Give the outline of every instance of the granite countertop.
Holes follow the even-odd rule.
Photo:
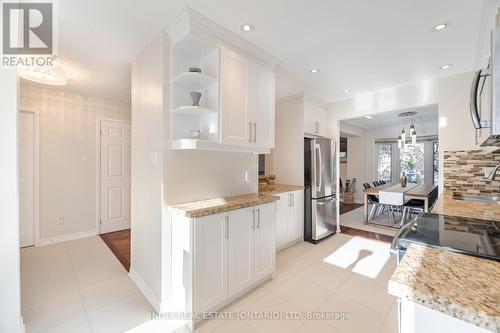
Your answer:
[[[453,195],[452,192],[443,192],[436,202],[432,211],[432,213],[446,215],[455,216],[485,220],[500,221],[500,205],[487,203],[459,200],[453,199]]]
[[[248,194],[239,196],[220,198],[216,198],[207,200],[190,202],[168,206],[168,209],[173,212],[189,218],[197,218],[243,208],[259,205],[272,202],[279,200],[279,197],[263,194]]]
[[[411,244],[402,260],[389,281],[388,286],[389,293],[399,298],[406,299],[472,324],[496,332],[500,332],[500,263],[490,260],[448,252],[433,248],[415,244]]]
[[[262,194],[270,194],[268,195],[283,193],[292,191],[303,190],[304,186],[293,185],[279,184],[259,184],[259,193]]]

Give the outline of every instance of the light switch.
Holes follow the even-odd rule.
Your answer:
[[[252,181],[250,172],[249,171],[245,171],[245,182],[250,182]]]

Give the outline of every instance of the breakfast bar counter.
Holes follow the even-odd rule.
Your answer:
[[[495,261],[461,254],[447,252],[434,248],[416,244],[411,244],[396,270],[390,279],[388,285],[388,292],[403,301],[409,301],[452,317],[464,322],[471,324],[489,331],[500,332],[500,263]],[[475,332],[474,326],[469,327]],[[432,325],[438,325],[437,321]]]
[[[432,213],[478,219],[485,220],[496,221],[500,222],[500,205],[493,203],[486,203],[474,201],[468,201],[455,199],[453,196],[453,192],[443,192],[436,202],[432,210]]]

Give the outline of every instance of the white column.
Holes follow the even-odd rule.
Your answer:
[[[23,332],[24,328],[22,324],[20,290],[20,261],[19,236],[18,189],[18,167],[17,163],[18,153],[17,141],[18,99],[19,87],[16,69],[0,69],[0,173],[0,265],[2,273],[0,275],[0,332]]]

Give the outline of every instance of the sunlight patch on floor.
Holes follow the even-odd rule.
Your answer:
[[[382,242],[359,237],[354,237],[336,250],[322,261],[344,269],[348,269],[355,273],[374,279],[376,278],[390,258],[390,244]]]

